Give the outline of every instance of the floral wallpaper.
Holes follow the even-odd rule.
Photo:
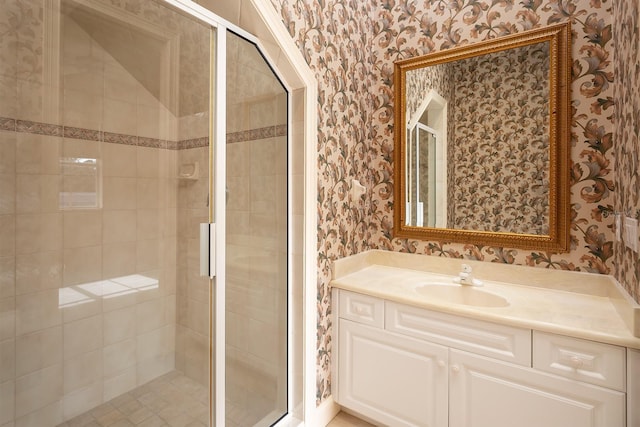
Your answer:
[[[617,109],[616,113],[615,176],[616,191],[615,196],[615,211],[633,218],[640,219],[640,184],[638,176],[640,169],[640,70],[638,63],[640,52],[640,2],[636,0],[614,1],[613,10],[613,35],[616,53],[614,64],[615,73],[614,90]],[[625,246],[624,236],[622,242],[617,242],[614,249],[615,259],[615,275],[617,280],[640,302],[640,260],[638,255]]]
[[[549,214],[549,126],[549,63],[548,44],[541,43],[455,62],[455,100],[450,108],[453,116],[454,138],[448,145],[453,157],[450,180],[453,185],[449,201],[454,207],[449,225],[456,229],[524,233],[540,235],[548,234]]]
[[[332,260],[373,248],[532,266],[609,274],[613,272],[613,220],[614,166],[613,139],[614,121],[612,13],[612,0],[270,0],[318,79],[318,268],[317,295],[318,317],[317,334],[318,356],[317,401],[321,402],[330,395],[330,367],[331,337],[329,280]],[[573,41],[571,156],[571,249],[569,253],[558,254],[493,247],[393,238],[393,139],[394,135],[393,62],[400,59],[565,21],[572,21]],[[357,178],[369,188],[365,212],[349,205],[347,189],[352,178]]]

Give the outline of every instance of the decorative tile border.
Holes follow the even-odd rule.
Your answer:
[[[0,130],[51,136],[63,137],[91,141],[155,148],[160,148],[172,150],[180,150],[205,147],[209,145],[209,138],[205,137],[176,141],[145,137],[81,128],[43,123],[33,121],[21,120],[5,117],[0,117]],[[287,135],[287,125],[272,126],[227,134],[227,143],[231,143],[263,139]]]
[[[277,125],[275,126],[265,127],[261,128],[243,131],[236,132],[227,134],[227,143],[231,143],[238,142],[247,141],[264,139],[281,136],[287,136],[287,125]]]

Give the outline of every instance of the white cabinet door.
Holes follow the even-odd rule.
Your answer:
[[[450,427],[623,427],[625,422],[625,393],[554,376],[544,373],[456,350],[451,350],[449,362],[450,378]]]
[[[338,382],[338,403],[375,420],[383,425],[399,426],[448,427],[448,413],[447,348],[391,333],[380,329],[340,319],[339,331]]]

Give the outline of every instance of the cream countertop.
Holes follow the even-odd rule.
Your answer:
[[[610,276],[535,268],[383,251],[369,251],[334,262],[332,287],[365,294],[400,303],[492,322],[527,328],[640,349],[640,337],[634,336],[633,331],[640,335],[639,328],[640,308]],[[472,265],[474,277],[483,281],[483,285],[478,290],[503,297],[508,301],[508,305],[500,307],[487,307],[450,303],[445,300],[427,297],[416,291],[419,286],[432,283],[449,284],[460,271],[462,263]]]

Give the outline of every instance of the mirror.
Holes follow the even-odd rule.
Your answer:
[[[569,250],[569,185],[571,32],[569,22],[458,47],[396,62],[394,78],[396,102],[394,237],[559,252]]]

